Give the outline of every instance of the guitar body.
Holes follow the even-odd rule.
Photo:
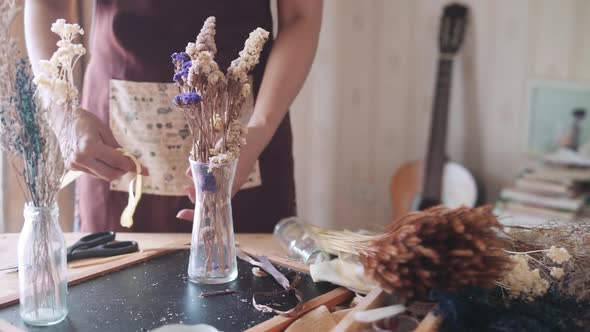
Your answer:
[[[405,164],[400,167],[393,176],[391,180],[390,190],[391,204],[393,208],[394,220],[412,211],[420,210],[420,204],[424,204],[421,193],[424,183],[424,163],[421,161],[413,161]],[[478,199],[478,186],[476,181],[472,174],[464,167],[458,163],[450,162],[446,162],[444,166],[442,181],[441,202],[431,202],[431,205],[443,204],[451,208],[463,206],[474,207]]]

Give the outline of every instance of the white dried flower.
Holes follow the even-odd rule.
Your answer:
[[[52,103],[62,106],[66,105],[68,109],[75,110],[78,106],[70,103],[77,103],[78,91],[73,81],[70,81],[73,76],[73,68],[78,58],[86,53],[86,49],[80,44],[73,43],[72,40],[85,32],[78,24],[69,24],[63,19],[58,19],[51,25],[51,31],[59,35],[60,39],[56,44],[58,48],[49,60],[41,60],[39,64],[41,69],[39,73],[34,77],[33,83],[37,85],[38,91],[46,106]]]
[[[223,74],[220,70],[215,70],[208,76],[208,80],[209,84],[215,85],[219,83],[223,83],[223,82],[225,78]]]
[[[217,64],[213,59],[213,54],[208,51],[201,51],[196,54],[196,58],[192,62],[191,68],[195,68],[198,73],[207,77],[213,72],[218,71],[219,68]]]
[[[66,22],[65,19],[58,19],[53,23],[51,27],[51,31],[59,35],[63,34],[64,28]]]
[[[509,287],[511,296],[514,297],[523,297],[529,300],[531,300],[546,293],[549,287],[549,282],[541,277],[540,272],[538,269],[531,270],[529,266],[528,261],[525,255],[517,254],[519,255],[512,255],[510,258],[513,263],[513,268],[504,275],[501,282]]]
[[[194,59],[197,53],[196,43],[189,42],[186,47],[185,50],[185,52],[192,58],[190,59]]]
[[[57,34],[64,39],[71,39],[78,35],[84,35],[84,30],[77,24],[70,24],[66,23],[65,19],[59,19],[51,25],[51,31]]]
[[[251,32],[244,45],[244,49],[239,52],[240,57],[232,62],[228,71],[228,78],[244,84],[247,80],[247,75],[259,61],[260,54],[262,51],[263,47],[269,36],[269,32],[261,28],[258,28]],[[245,75],[246,79],[243,79]]]
[[[82,35],[84,34],[84,30],[77,24],[65,24],[63,31],[65,35],[73,36],[74,35],[78,34]]]
[[[64,80],[58,79],[54,79],[53,82],[51,92],[53,101],[59,105],[62,105],[68,101],[68,99],[70,88],[68,83]]]
[[[551,270],[550,275],[556,279],[558,280],[562,279],[565,274],[563,268],[556,267],[552,267]]]
[[[246,83],[242,86],[241,93],[241,97],[245,99],[246,98],[251,94],[251,88],[250,84]]]
[[[193,66],[192,65],[189,69],[188,75],[187,76],[186,83],[191,87],[196,87],[198,82],[198,74],[196,71],[197,69]]]
[[[547,251],[546,256],[554,262],[558,264],[561,264],[570,260],[571,256],[568,251],[564,248],[558,248],[554,246],[551,246],[549,250]]]
[[[56,64],[51,62],[52,61],[44,60],[40,60],[39,63],[42,74],[43,75],[50,77],[57,76],[59,73],[59,69]]]
[[[52,80],[51,76],[44,72],[40,72],[39,74],[34,77],[33,82],[34,84],[43,89],[50,89],[52,84]]]
[[[206,19],[201,30],[196,39],[196,47],[197,51],[208,51],[214,54],[217,52],[216,46],[214,38],[216,33],[216,21],[215,17],[211,16]]]
[[[238,158],[237,157],[231,153],[221,153],[217,155],[210,157],[209,170],[211,173],[212,169],[220,167],[222,165],[229,163],[234,160]]]
[[[223,124],[222,119],[220,115],[216,113],[214,116],[214,130],[219,132],[220,131],[222,130],[223,126]]]

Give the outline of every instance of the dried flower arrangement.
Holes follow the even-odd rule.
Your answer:
[[[66,171],[65,156],[70,155],[73,142],[67,138],[72,127],[74,112],[78,106],[78,92],[73,83],[73,66],[86,50],[80,45],[72,43],[73,39],[84,31],[76,24],[68,24],[63,20],[57,20],[50,29],[62,38],[57,44],[58,48],[50,60],[40,62],[41,72],[33,79],[28,61],[19,51],[15,40],[10,36],[11,26],[17,13],[22,9],[12,0],[0,1],[0,55],[3,60],[0,71],[3,78],[0,82],[0,145],[11,161],[27,202],[24,209],[25,223],[19,239],[19,277],[21,308],[21,315],[28,323],[41,325],[52,324],[64,318],[67,313],[66,302],[66,290],[65,245],[58,221],[57,197]]]
[[[5,60],[0,68],[2,74],[0,98],[0,133],[2,150],[8,153],[23,185],[23,191],[28,202],[37,207],[49,207],[54,204],[64,175],[66,170],[63,157],[71,150],[71,141],[63,139],[71,126],[73,110],[77,109],[77,90],[74,85],[72,71],[75,62],[85,51],[81,45],[72,44],[71,40],[84,31],[77,25],[66,24],[62,19],[52,25],[52,31],[58,33],[62,39],[58,43],[58,49],[50,60],[41,62],[42,72],[32,80],[28,60],[20,54],[15,42],[8,33],[15,15],[20,10],[13,1],[2,2],[2,10],[0,40],[0,54]],[[51,110],[55,105],[68,111],[58,124],[55,117]],[[41,95],[44,102],[39,103]],[[38,84],[36,89],[33,84]]]
[[[175,67],[175,73],[173,79],[179,87],[180,93],[173,99],[173,103],[184,111],[193,140],[192,158],[197,161],[204,163],[209,163],[212,168],[229,162],[238,158],[241,146],[245,144],[245,129],[240,122],[241,109],[243,104],[252,91],[252,87],[248,80],[248,74],[259,61],[260,54],[269,34],[265,29],[258,28],[251,33],[237,59],[231,62],[225,76],[214,59],[217,50],[214,39],[215,33],[215,17],[209,17],[204,23],[203,27],[196,39],[195,43],[188,43],[185,52],[181,52],[172,54],[172,61]]]
[[[247,75],[257,64],[264,45],[269,36],[268,32],[260,28],[251,32],[238,58],[231,62],[225,75],[214,60],[217,50],[214,38],[216,33],[216,22],[214,17],[208,17],[194,43],[188,43],[184,52],[175,53],[171,55],[175,70],[173,78],[179,89],[179,94],[173,98],[173,104],[183,111],[192,137],[191,169],[195,186],[196,201],[191,256],[189,260],[189,276],[193,281],[218,283],[230,281],[237,276],[236,262],[231,211],[231,191],[237,162],[241,148],[245,143],[246,128],[240,122],[242,107],[252,88]]]
[[[365,269],[365,273],[379,284],[385,291],[397,294],[407,298],[426,296],[430,289],[447,290],[456,290],[471,286],[492,287],[511,266],[508,255],[504,250],[506,245],[499,232],[502,227],[491,211],[492,206],[485,206],[472,209],[467,208],[450,209],[440,206],[423,211],[411,213],[391,223],[386,229],[385,233],[373,236],[361,235],[350,232],[329,231],[315,228],[317,240],[322,248],[336,254],[342,252],[358,255]]]

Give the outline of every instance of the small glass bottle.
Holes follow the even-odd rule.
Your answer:
[[[50,207],[37,207],[27,202],[24,209],[24,225],[19,237],[18,248],[18,261],[20,304],[20,315],[25,323],[35,326],[47,326],[59,323],[67,317],[67,261],[65,241],[60,227],[58,218],[59,214],[57,204]]]
[[[330,260],[330,256],[319,247],[312,236],[313,232],[301,218],[295,216],[282,219],[276,225],[274,229],[274,235],[282,246],[288,253],[289,257],[296,259],[308,265]]]

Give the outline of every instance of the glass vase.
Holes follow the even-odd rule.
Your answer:
[[[59,214],[57,204],[50,207],[37,207],[27,202],[24,208],[24,225],[20,234],[18,244],[18,262],[20,309],[20,316],[26,324],[37,326],[46,326],[56,324],[64,320],[67,315],[67,263],[66,248],[63,234],[61,230],[58,218]]]
[[[194,282],[205,284],[217,284],[226,283],[234,280],[238,275],[235,247],[231,202],[231,193],[237,162],[236,160],[210,169],[208,164],[189,159],[195,187],[195,201],[194,220],[188,271],[189,279]]]

